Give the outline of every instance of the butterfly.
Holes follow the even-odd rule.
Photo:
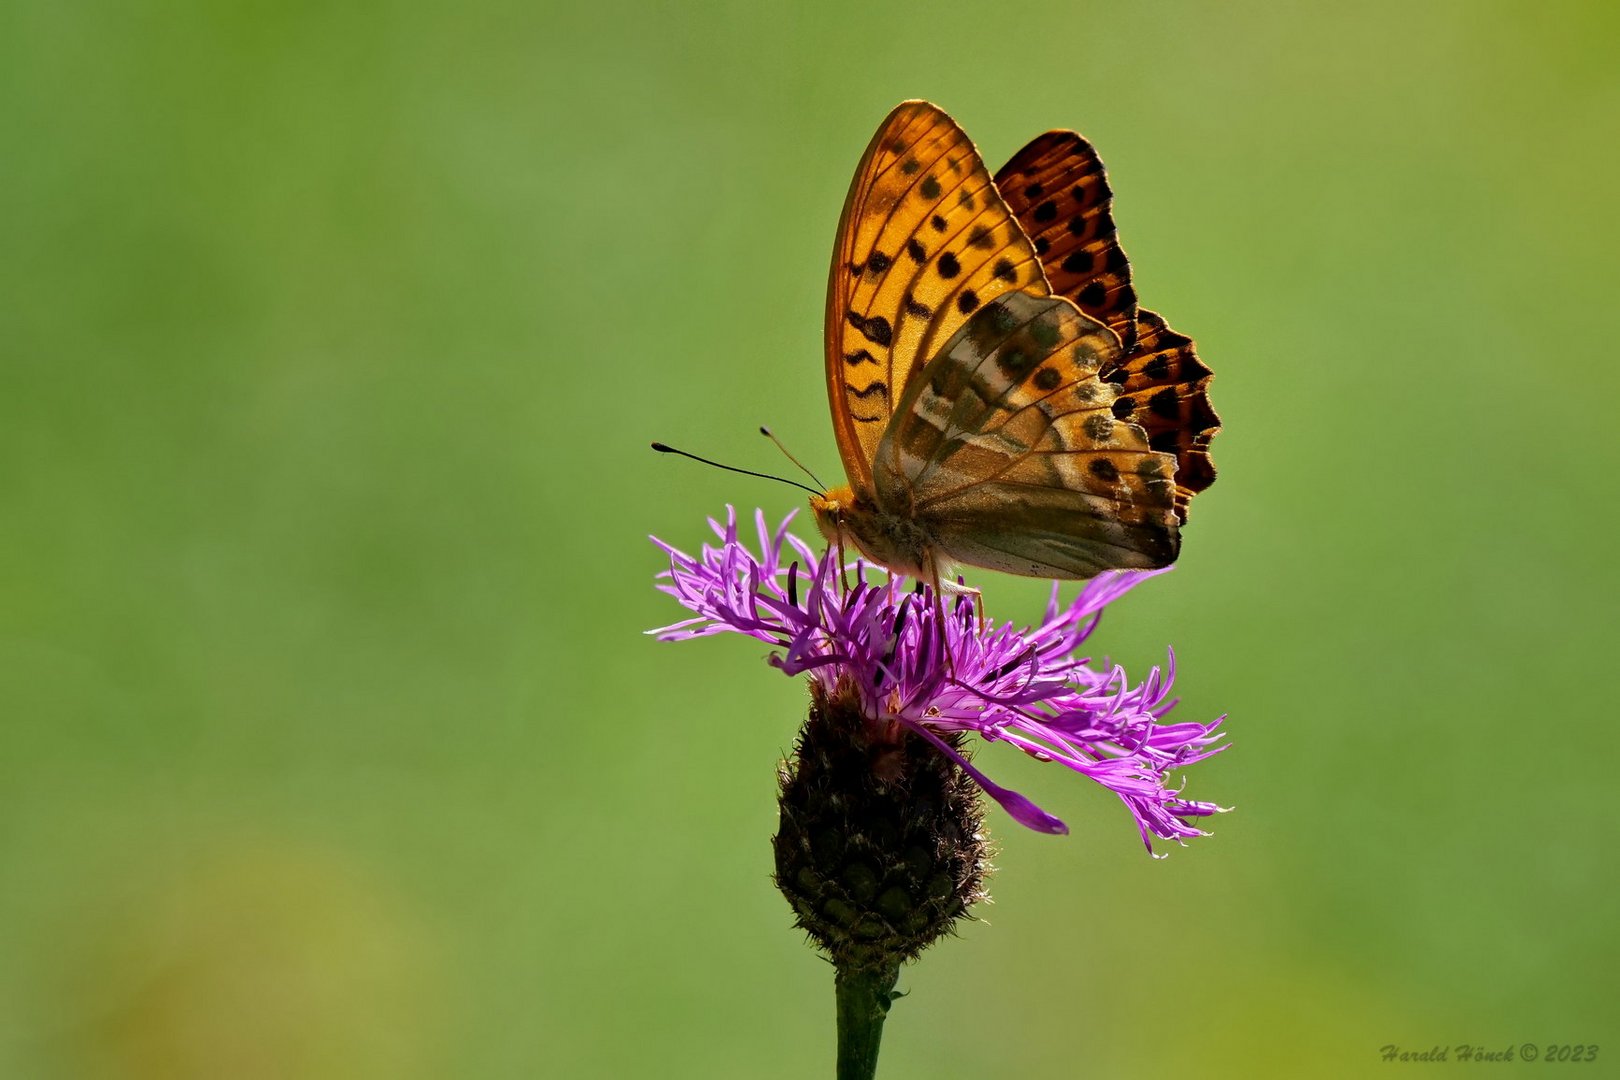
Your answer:
[[[1207,448],[1219,422],[1205,395],[1211,376],[1188,339],[1136,304],[1128,262],[1116,239],[1105,171],[1091,145],[1073,131],[1049,131],[1027,144],[993,178],[976,148],[949,115],[929,102],[913,100],[898,105],[879,127],[856,170],[838,228],[828,287],[825,328],[827,383],[836,438],[849,483],[810,499],[818,526],[830,542],[850,542],[877,565],[936,584],[956,564],[1053,579],[1085,579],[1107,569],[1164,567],[1176,559],[1189,499],[1215,479]]]

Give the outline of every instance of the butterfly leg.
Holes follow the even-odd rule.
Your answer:
[[[942,583],[941,588],[945,595],[956,597],[971,597],[977,620],[977,628],[981,634],[985,631],[987,621],[984,609],[984,602],[982,593],[980,589],[957,582],[946,581]]]
[[[928,569],[929,591],[936,619],[938,646],[945,663],[947,675],[954,679],[954,660],[947,643],[946,626],[947,613],[943,601],[941,585],[937,569],[931,563]]]
[[[840,595],[847,595],[849,591],[849,585],[846,572],[846,561],[843,537],[843,530],[841,526],[837,531],[835,543],[835,554],[839,591]]]
[[[924,563],[925,580],[928,584],[939,633],[939,647],[942,653],[948,675],[955,679],[954,654],[949,650],[945,630],[947,617],[954,617],[954,612],[948,613],[944,600],[946,594],[954,596],[970,593],[977,595],[978,591],[955,583],[942,581],[938,563],[930,552],[925,556]]]

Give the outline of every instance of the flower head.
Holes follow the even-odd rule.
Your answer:
[[[1058,763],[1111,789],[1129,807],[1151,852],[1153,837],[1180,841],[1205,834],[1188,821],[1220,811],[1215,804],[1184,799],[1166,780],[1173,771],[1225,749],[1213,723],[1166,723],[1175,657],[1133,686],[1119,665],[1096,667],[1076,653],[1096,627],[1104,607],[1140,582],[1162,572],[1113,571],[1088,580],[1072,602],[1060,604],[1056,583],[1041,624],[1025,629],[981,619],[970,594],[937,599],[925,590],[912,591],[899,577],[873,584],[859,563],[843,568],[832,550],[819,554],[788,530],[792,513],[773,531],[756,511],[758,553],[739,536],[736,513],[728,508],[727,522],[709,521],[719,540],[694,558],[653,537],[672,559],[658,586],[695,614],[691,618],[651,632],[663,640],[682,640],[724,632],[738,632],[777,646],[769,661],[788,675],[808,673],[820,695],[840,701],[875,724],[898,725],[926,740],[953,761],[1018,822],[1044,833],[1066,833],[1067,825],[1023,796],[991,781],[957,747],[964,732],[1014,746],[1039,760]]]

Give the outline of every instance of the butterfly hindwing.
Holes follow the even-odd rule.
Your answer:
[[[1213,372],[1197,357],[1193,341],[1169,328],[1161,315],[1139,308],[1135,350],[1116,368],[1103,370],[1102,379],[1118,387],[1115,411],[1143,428],[1153,449],[1176,455],[1176,506],[1179,519],[1185,521],[1189,498],[1212,485],[1216,474],[1207,449],[1220,421],[1207,399],[1207,387]]]
[[[1002,199],[974,145],[949,116],[930,103],[915,101],[899,105],[878,129],[857,170],[843,211],[830,274],[826,318],[826,372],[838,446],[853,488],[871,491],[873,459],[897,404],[914,376],[980,307],[1006,292],[1020,290],[1044,297],[1050,291],[1033,246]]]
[[[1170,565],[1179,554],[1179,533],[1173,525],[1128,522],[1116,516],[1111,503],[1076,491],[995,481],[951,502],[949,516],[941,518],[934,535],[940,548],[949,560],[1012,574],[1059,579],[1085,579],[1109,569],[1154,569]]]
[[[1115,417],[1116,387],[1099,376],[1120,363],[1120,343],[1110,330],[1063,299],[1010,292],[985,305],[953,336],[901,401],[901,410],[874,461],[878,498],[886,505],[907,507],[948,558],[1017,573],[1083,578],[1109,566],[1159,566],[1173,559],[1177,545],[1172,456],[1153,451],[1142,428]]]

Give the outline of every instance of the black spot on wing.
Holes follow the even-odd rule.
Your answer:
[[[887,319],[881,316],[867,318],[849,310],[845,315],[848,323],[873,342],[884,347],[889,347],[892,343],[892,328]]]
[[[1014,346],[1009,346],[1001,349],[996,356],[996,364],[1008,378],[1019,378],[1040,359]]]
[[[1061,269],[1069,273],[1082,274],[1091,272],[1094,266],[1094,260],[1091,253],[1081,249],[1073,252],[1066,256],[1061,264]]]
[[[1056,319],[1042,316],[1029,324],[1028,331],[1030,336],[1039,348],[1043,350],[1050,350],[1055,346],[1062,336],[1061,326]]]
[[[997,334],[1003,335],[1010,334],[1018,324],[1018,317],[1005,302],[996,301],[988,310],[990,325]]]

